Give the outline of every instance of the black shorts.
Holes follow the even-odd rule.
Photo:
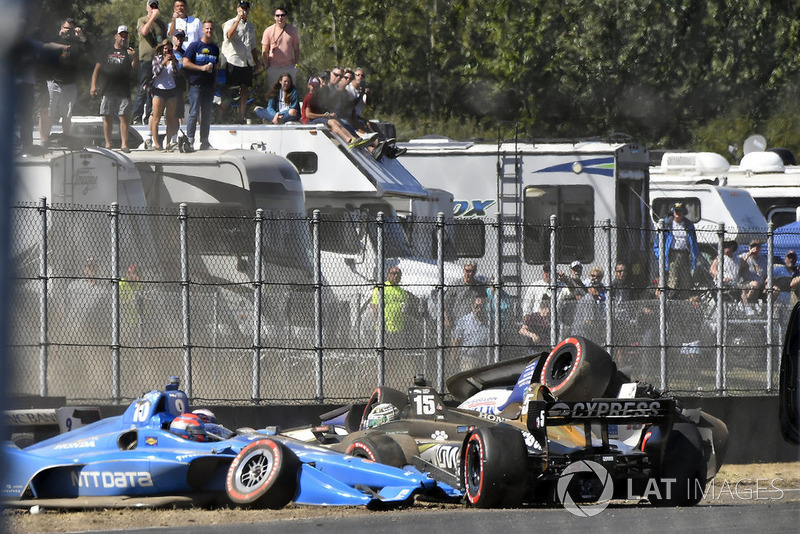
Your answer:
[[[242,86],[251,87],[253,80],[253,67],[249,66],[243,67],[239,67],[228,64],[226,68],[226,86]]]

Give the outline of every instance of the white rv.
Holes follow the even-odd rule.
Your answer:
[[[148,206],[152,208],[174,208],[185,203],[191,213],[220,217],[208,225],[225,225],[225,231],[203,231],[192,244],[191,253],[201,259],[205,270],[213,278],[227,282],[244,283],[252,281],[252,263],[254,244],[254,227],[252,223],[240,224],[235,215],[244,216],[251,222],[257,207],[265,211],[264,272],[274,279],[310,278],[312,266],[308,255],[309,237],[305,216],[303,188],[296,170],[285,158],[251,151],[232,150],[228,151],[205,151],[189,154],[133,151],[129,155],[141,177]]]
[[[22,156],[15,159],[15,170],[17,182],[15,204],[37,205],[44,197],[49,205],[67,205],[90,206],[107,211],[113,202],[123,207],[144,208],[146,204],[141,179],[133,163],[121,153],[102,148],[87,148],[79,150],[50,151],[36,156]],[[110,239],[107,227],[88,224],[86,220],[57,213],[51,215],[48,225],[51,245],[63,242],[70,245],[58,249],[57,255],[51,257],[51,269],[73,269],[79,272],[87,258],[107,256]],[[37,211],[21,209],[18,213],[17,226],[24,226],[24,231],[14,232],[14,249],[20,268],[25,269],[38,254],[40,235],[32,229],[39,225]],[[137,249],[121,261],[134,260],[137,253],[148,249],[153,242],[147,225],[130,229],[135,232]],[[73,240],[72,235],[90,233],[87,239]],[[98,217],[108,217],[100,213]]]
[[[209,140],[216,149],[253,149],[283,156],[295,165],[302,181],[307,213],[319,210],[325,223],[321,241],[323,272],[326,280],[344,302],[348,302],[351,324],[358,332],[368,308],[372,288],[379,280],[379,268],[376,225],[372,222],[352,224],[359,221],[374,221],[380,211],[384,217],[384,254],[386,263],[402,268],[402,285],[425,303],[438,282],[438,270],[436,264],[436,240],[434,219],[430,220],[430,232],[419,232],[414,240],[404,233],[402,222],[414,217],[418,223],[420,218],[414,212],[422,202],[430,216],[430,209],[446,209],[446,215],[452,218],[452,209],[447,192],[434,192],[432,196],[398,160],[385,157],[377,162],[365,148],[348,149],[346,142],[321,125],[286,124],[282,125],[212,125]],[[460,278],[461,269],[448,261],[445,267],[446,282]],[[346,219],[350,224],[335,224]],[[423,227],[415,224],[415,233]]]
[[[770,151],[754,151],[744,155],[738,165],[731,166],[723,156],[715,153],[704,152],[664,153],[660,167],[651,169],[651,177],[665,183],[682,184],[706,184],[745,189],[753,198],[767,222],[771,222],[777,227],[796,221],[796,211],[800,204],[800,166],[784,165],[779,153]]]
[[[499,144],[455,141],[441,137],[427,137],[402,144],[408,152],[399,158],[403,164],[424,186],[452,191],[455,198],[455,247],[458,257],[482,260],[484,270],[494,271],[502,259],[503,279],[510,284],[531,282],[540,276],[542,265],[550,259],[549,218],[555,214],[564,230],[558,246],[557,256],[560,263],[568,264],[574,260],[606,266],[606,240],[599,229],[593,231],[591,227],[606,219],[625,230],[616,231],[611,253],[636,265],[648,261],[649,255],[641,253],[646,249],[647,237],[642,229],[648,217],[647,202],[648,152],[636,143],[608,143],[593,141],[566,143],[524,143],[506,142]],[[504,221],[503,234],[498,237],[498,229],[487,221]],[[637,272],[645,272],[641,265]]]
[[[719,174],[727,170],[728,164],[720,155],[712,153],[665,153],[660,164],[650,169],[650,199],[654,224],[665,217],[674,203],[681,202],[686,205],[688,218],[694,222],[698,232],[698,241],[716,252],[719,239],[717,233],[718,223],[725,223],[726,238],[745,242],[754,237],[762,238],[767,232],[767,222],[747,188],[720,185]]]

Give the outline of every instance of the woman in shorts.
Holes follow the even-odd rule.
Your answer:
[[[170,140],[176,135],[178,127],[178,120],[176,114],[177,101],[179,93],[175,78],[178,73],[178,64],[174,56],[172,43],[168,39],[161,42],[157,47],[153,62],[153,78],[152,82],[153,100],[153,109],[150,119],[150,129],[152,136],[154,150],[175,150],[173,144],[169,144]],[[158,137],[158,127],[162,114],[166,117],[166,134],[164,138],[164,145],[170,145],[167,147],[163,146]]]

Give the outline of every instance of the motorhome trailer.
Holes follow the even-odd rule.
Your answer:
[[[451,191],[455,198],[455,249],[458,257],[482,261],[488,270],[499,271],[501,263],[504,280],[511,284],[528,282],[540,277],[542,264],[550,262],[549,219],[554,214],[564,230],[557,246],[558,263],[568,264],[576,260],[586,264],[606,265],[607,236],[592,227],[607,219],[616,227],[611,252],[615,257],[634,264],[634,271],[645,272],[647,236],[643,229],[649,216],[647,207],[648,151],[635,143],[609,143],[592,141],[527,143],[513,141],[496,144],[453,140],[441,137],[426,137],[401,144],[408,151],[398,159],[425,187],[440,188]],[[496,226],[495,221],[503,221],[502,231]]]
[[[436,247],[435,218],[425,220],[414,211],[421,209],[424,216],[432,216],[431,209],[442,209],[452,221],[451,197],[445,192],[435,191],[431,195],[398,160],[386,157],[376,161],[366,148],[349,149],[346,142],[322,125],[285,124],[281,125],[212,125],[209,140],[217,149],[250,149],[279,155],[292,162],[300,176],[305,194],[306,213],[311,214],[317,209],[328,223],[321,237],[323,271],[327,282],[349,306],[350,325],[361,332],[365,315],[369,316],[370,295],[380,276],[380,263],[375,218],[382,212],[384,223],[384,267],[395,264],[401,268],[403,286],[427,306],[431,293],[439,282],[439,273],[436,263]],[[444,268],[446,283],[461,278],[461,269],[448,260]],[[425,226],[428,230],[411,239],[403,230],[410,227],[402,223],[413,220],[417,223],[415,232]]]
[[[663,183],[684,184],[707,184],[744,189],[751,195],[767,222],[771,222],[777,227],[796,221],[796,212],[800,204],[800,167],[793,165],[785,165],[779,153],[771,151],[754,151],[744,155],[738,165],[730,165],[722,155],[706,152],[681,152],[665,153],[659,166],[651,169],[651,176]]]

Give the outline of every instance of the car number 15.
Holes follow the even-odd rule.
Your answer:
[[[419,394],[412,398],[417,415],[434,415],[436,411],[435,398],[434,394]]]

